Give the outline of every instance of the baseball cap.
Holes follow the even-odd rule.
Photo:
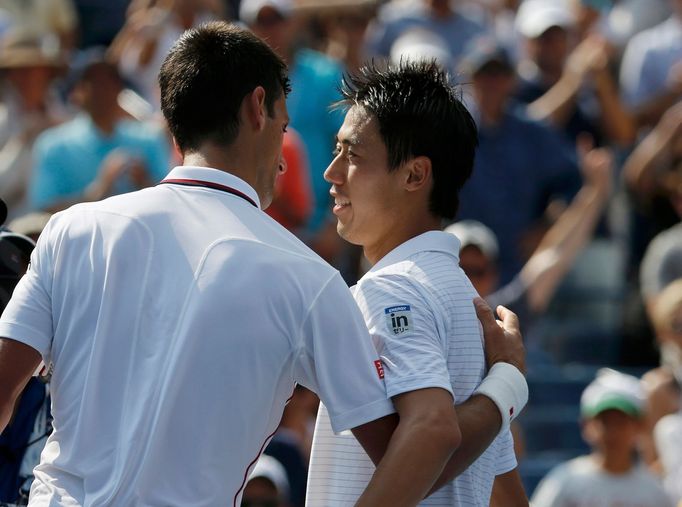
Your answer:
[[[642,294],[645,299],[655,297],[670,283],[682,277],[682,224],[678,224],[658,234],[650,243],[640,264],[640,286]]]
[[[494,232],[489,228],[480,222],[473,220],[463,220],[452,224],[445,228],[443,231],[455,235],[460,241],[460,250],[467,246],[477,246],[485,256],[493,260],[497,259],[499,251],[498,243]]]
[[[524,36],[531,39],[539,37],[550,28],[556,26],[564,28],[569,28],[574,25],[575,20],[570,10],[560,2],[552,2],[548,0],[527,0],[519,7],[516,18],[516,29]]]
[[[421,29],[410,29],[403,34],[392,44],[390,52],[390,58],[393,63],[397,64],[402,60],[410,60],[414,61],[425,60],[435,60],[439,65],[448,66],[452,60],[452,56],[447,46],[447,42],[443,38],[436,34],[427,30]]]
[[[459,70],[467,75],[471,75],[475,74],[488,64],[496,63],[503,68],[512,72],[514,68],[512,61],[507,50],[500,42],[493,38],[487,37],[482,37],[472,41],[466,48],[459,65]]]
[[[294,4],[292,0],[242,0],[239,10],[239,19],[248,25],[252,25],[256,22],[258,15],[263,8],[270,7],[276,10],[284,17],[288,17],[294,9]]]
[[[633,376],[625,374],[609,368],[603,368],[598,370],[596,378],[587,386],[582,395],[580,405],[582,418],[592,418],[607,410],[618,410],[634,417],[640,417],[644,409],[644,394],[639,379]]]
[[[254,468],[249,477],[249,481],[256,478],[264,478],[270,481],[276,488],[280,496],[284,497],[288,497],[289,493],[289,483],[284,466],[275,458],[265,454],[262,454],[259,458]]]

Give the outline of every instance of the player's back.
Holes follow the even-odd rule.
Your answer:
[[[42,246],[44,265],[35,268],[53,272],[49,275],[54,335],[49,349],[53,363],[54,431],[43,454],[32,492],[32,505],[62,504],[93,505],[231,505],[240,493],[248,469],[278,425],[283,407],[300,375],[301,328],[314,298],[336,273],[284,229],[249,202],[233,195],[215,196],[216,190],[165,185],[95,203],[79,205],[55,217],[47,228]]]

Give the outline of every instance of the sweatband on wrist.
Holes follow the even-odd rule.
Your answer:
[[[491,399],[499,409],[502,419],[502,431],[508,428],[512,420],[517,417],[525,406],[528,400],[528,386],[525,378],[521,372],[514,366],[508,363],[498,362],[493,365],[474,393],[483,395]]]

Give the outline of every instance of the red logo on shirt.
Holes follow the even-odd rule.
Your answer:
[[[376,369],[379,377],[380,379],[384,379],[384,371],[383,366],[381,362],[381,360],[375,360],[374,363]]]

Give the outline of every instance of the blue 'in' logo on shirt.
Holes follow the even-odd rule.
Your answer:
[[[411,330],[411,309],[409,305],[401,305],[388,308],[384,310],[388,327],[395,336]]]

